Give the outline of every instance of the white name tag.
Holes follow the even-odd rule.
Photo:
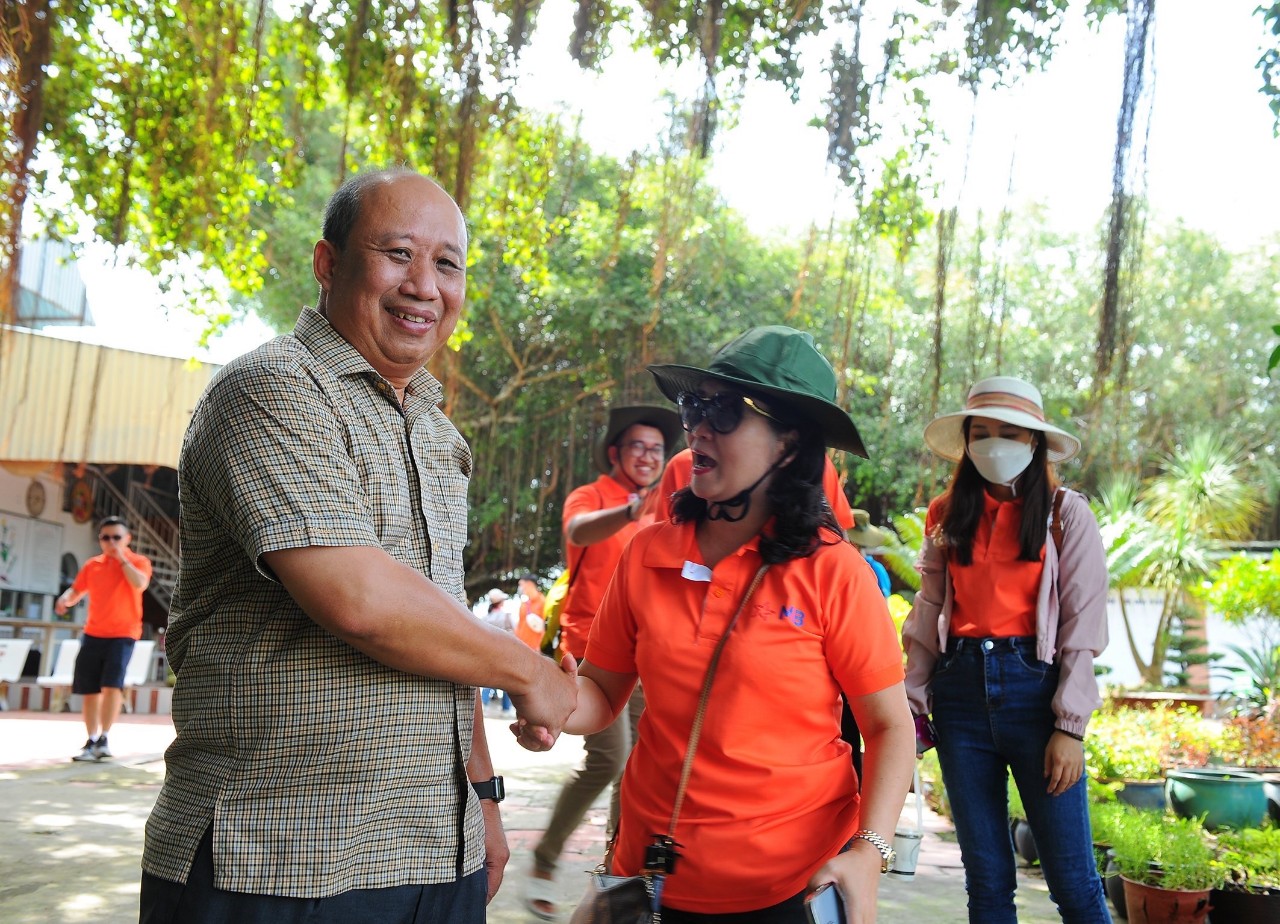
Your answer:
[[[702,564],[686,561],[683,566],[682,571],[682,577],[691,581],[706,582],[711,582],[712,578],[712,573],[711,569]]]

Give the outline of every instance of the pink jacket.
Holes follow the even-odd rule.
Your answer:
[[[1051,536],[1046,537],[1045,558],[1037,608],[1037,659],[1060,664],[1059,686],[1052,702],[1056,728],[1082,737],[1092,713],[1101,703],[1093,668],[1094,658],[1104,650],[1108,641],[1107,614],[1108,575],[1105,554],[1097,522],[1083,494],[1064,488],[1060,511],[1063,532],[1061,558]],[[906,688],[913,714],[928,714],[932,709],[930,681],[935,664],[948,639],[953,597],[952,583],[948,577],[945,551],[926,536],[916,565],[922,576],[921,588],[903,628],[903,645],[907,653]]]

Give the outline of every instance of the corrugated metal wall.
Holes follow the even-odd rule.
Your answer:
[[[0,331],[0,460],[81,463],[155,464],[176,468],[182,439],[195,405],[218,366],[74,342],[11,328]]]

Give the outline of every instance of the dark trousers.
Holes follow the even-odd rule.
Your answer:
[[[666,907],[662,909],[662,924],[807,924],[808,920],[803,900],[804,892],[773,906],[753,911],[725,914],[702,914],[682,911]]]
[[[487,875],[484,868],[460,880],[441,884],[355,890],[322,899],[299,898],[224,891],[213,886],[212,829],[200,841],[186,885],[142,873],[139,924],[338,924],[483,924],[486,918]]]

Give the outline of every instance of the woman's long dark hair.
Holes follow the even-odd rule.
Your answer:
[[[767,417],[769,425],[779,437],[792,432],[798,436],[792,450],[794,456],[788,464],[778,469],[765,490],[775,518],[772,532],[761,535],[760,547],[763,561],[772,564],[809,556],[821,545],[841,541],[842,533],[824,491],[825,446],[820,429],[808,420],[778,402],[751,396],[773,413],[795,425],[785,425]],[[686,486],[672,496],[672,521],[677,522],[701,522],[707,515],[708,503]],[[826,538],[821,534],[824,529],[831,533]]]
[[[946,546],[953,561],[959,565],[971,565],[974,535],[984,510],[986,481],[979,473],[966,452],[957,463],[950,486],[942,496],[940,514],[935,540]],[[1019,561],[1039,561],[1046,538],[1053,497],[1059,482],[1047,458],[1047,443],[1044,433],[1033,430],[1033,460],[1015,483],[1017,497],[1022,499],[1023,509],[1019,532],[1020,548]],[[971,417],[963,421],[964,444],[967,448]]]

